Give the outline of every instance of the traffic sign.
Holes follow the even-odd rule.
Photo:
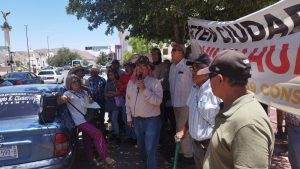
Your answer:
[[[90,47],[85,47],[85,50],[89,50],[98,51],[105,49],[110,49],[110,46],[88,46]]]

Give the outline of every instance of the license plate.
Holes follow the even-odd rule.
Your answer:
[[[11,159],[18,158],[18,151],[17,146],[14,145],[12,146],[1,147],[0,150],[0,160],[6,160]]]

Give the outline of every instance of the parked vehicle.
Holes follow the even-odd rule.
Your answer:
[[[55,69],[51,66],[47,66],[43,68],[41,69],[43,70],[50,70]]]
[[[42,70],[38,73],[38,77],[39,76],[43,79],[44,83],[63,83],[64,81],[64,75],[59,71],[52,69],[54,70]]]
[[[44,82],[40,77],[35,74],[31,72],[9,72],[3,76],[3,79],[8,81],[15,85],[32,84],[43,84]]]
[[[50,85],[45,84],[39,85],[35,84],[33,85],[11,86],[0,88],[0,106],[1,104],[0,114],[0,168],[24,168],[28,169],[39,168],[49,168],[62,169],[71,168],[74,163],[77,141],[77,135],[75,127],[67,108],[65,105],[57,105],[57,97],[55,97],[50,93],[63,91],[60,86],[54,84]]]
[[[84,61],[80,60],[72,60],[71,64],[72,62],[72,67],[83,66],[83,63],[82,62]]]
[[[73,67],[70,65],[65,65],[63,66],[64,70],[69,70]]]

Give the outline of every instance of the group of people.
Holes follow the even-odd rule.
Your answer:
[[[85,142],[87,158],[92,160],[92,144],[107,164],[115,164],[115,160],[107,156],[107,149],[104,137],[102,133],[105,129],[98,129],[84,119],[73,106],[85,113],[87,110],[79,103],[83,100],[96,101],[101,107],[103,112],[109,112],[115,136],[119,137],[118,113],[122,113],[125,126],[126,139],[136,139],[140,156],[146,169],[153,169],[157,168],[156,156],[158,144],[168,131],[163,127],[172,124],[176,125],[176,136],[180,141],[182,160],[194,158],[197,169],[236,168],[270,168],[272,155],[274,147],[274,136],[268,116],[252,92],[247,91],[246,86],[251,75],[251,64],[245,55],[235,50],[224,50],[218,53],[213,60],[206,53],[191,59],[185,59],[186,48],[179,44],[172,44],[172,63],[162,61],[161,51],[157,48],[151,49],[152,63],[147,55],[139,55],[135,63],[125,62],[125,73],[119,67],[119,62],[115,60],[107,73],[108,77],[107,82],[99,76],[99,69],[91,68],[91,76],[88,80],[90,91],[81,86],[80,78],[83,72],[75,72],[67,78],[66,86],[68,90],[60,98],[61,102],[67,104],[76,125],[82,131]],[[171,114],[166,110],[170,107],[174,110]],[[169,100],[172,105],[167,105]]]

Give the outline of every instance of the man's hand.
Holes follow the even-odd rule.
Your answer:
[[[133,128],[134,126],[133,121],[127,121],[127,123],[129,127],[129,128]]]
[[[177,132],[175,136],[179,139],[182,139],[184,136],[185,135],[185,131],[183,130],[181,130]]]

